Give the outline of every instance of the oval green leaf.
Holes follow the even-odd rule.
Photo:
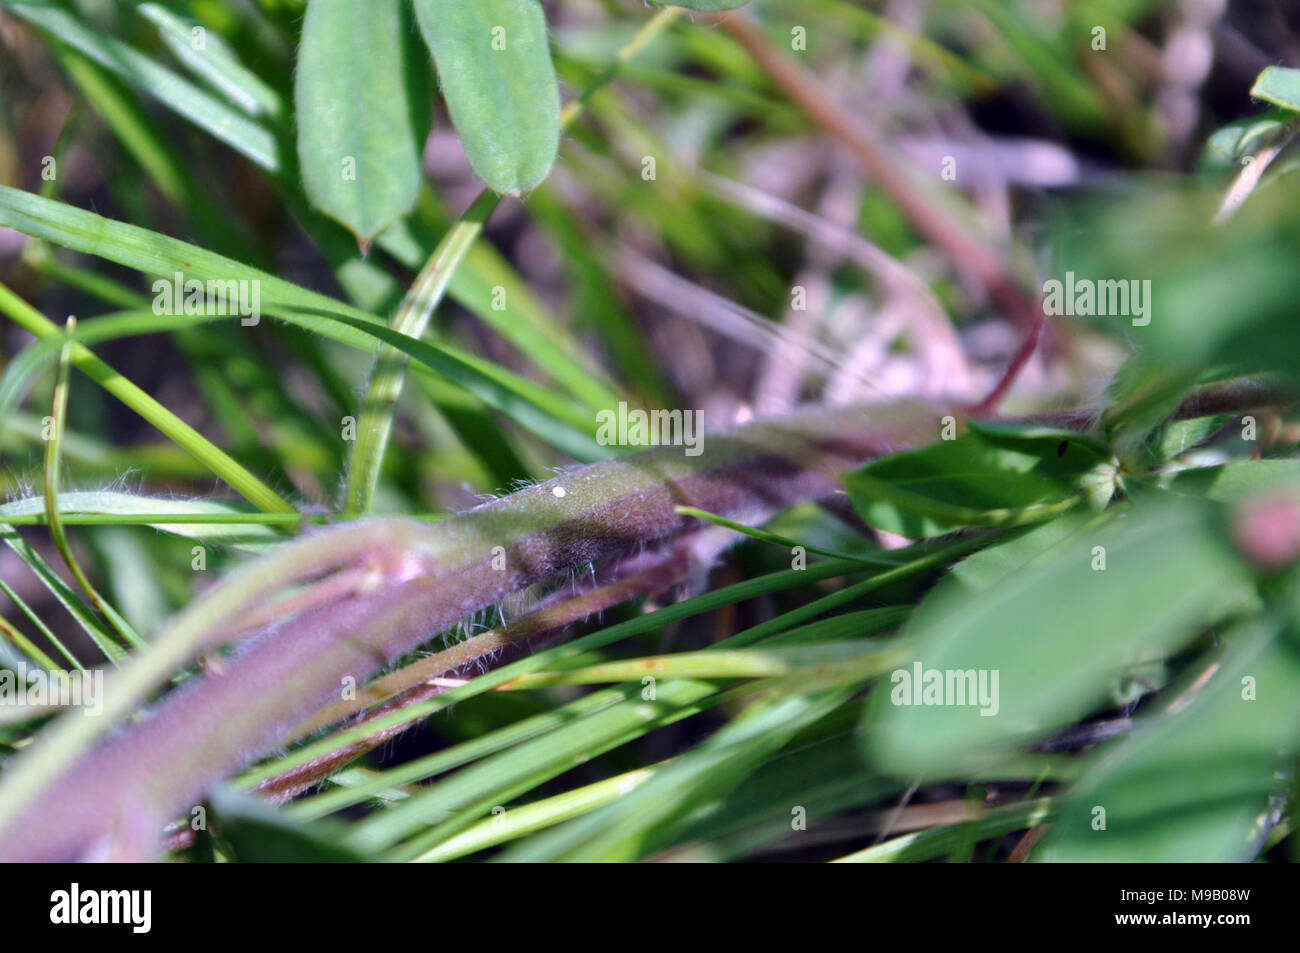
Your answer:
[[[1079,530],[1043,551],[1033,533],[1010,544],[1027,562],[1015,569],[985,566],[986,588],[941,583],[916,609],[903,635],[914,647],[913,662],[899,666],[876,691],[864,727],[869,749],[883,769],[904,777],[987,767],[1012,749],[1106,706],[1113,682],[1133,667],[1177,652],[1205,626],[1242,611],[1254,591],[1240,562],[1220,532],[1217,512],[1193,500],[1174,500]]]
[[[1300,747],[1300,644],[1278,631],[1277,619],[1256,619],[1231,632],[1224,642],[1230,648],[1199,692],[1188,692],[1189,703],[1143,718],[1130,738],[1104,746],[1087,757],[1084,773],[1033,859],[1054,862],[1246,862],[1257,856],[1270,827],[1268,820],[1285,788],[1286,765]],[[1098,807],[1104,807],[1105,826],[1097,825]]]
[[[444,98],[471,165],[488,186],[499,193],[517,195],[530,191],[546,178],[557,156],[560,131],[560,104],[558,86],[550,53],[545,18],[538,0],[415,0],[416,15],[437,67]]]
[[[1300,112],[1300,70],[1276,66],[1269,66],[1260,73],[1251,91],[1251,97],[1264,101],[1292,112]]]
[[[843,477],[843,482],[859,513],[869,525],[915,539],[933,537],[964,526],[1011,526],[1047,520],[1072,507],[1097,485],[1100,503],[1109,499],[1108,480],[1113,488],[1113,470],[1092,440],[1080,435],[1042,428],[1018,429],[992,423],[979,425],[981,430],[915,450],[885,457]]]
[[[364,247],[390,223],[410,210],[417,199],[421,178],[421,158],[431,116],[431,78],[403,0],[311,0],[306,13],[295,84],[299,158],[306,192],[313,204],[351,229]]]

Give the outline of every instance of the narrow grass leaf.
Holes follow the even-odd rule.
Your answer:
[[[272,133],[240,112],[206,93],[179,75],[138,50],[98,31],[66,11],[44,4],[3,1],[4,6],[159,100],[177,113],[269,171],[276,172],[282,167],[279,147]]]

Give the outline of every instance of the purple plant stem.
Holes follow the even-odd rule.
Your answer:
[[[571,471],[442,523],[414,526],[408,520],[375,520],[323,531],[332,534],[365,533],[369,539],[391,527],[394,548],[363,583],[243,644],[237,654],[167,697],[138,723],[118,729],[81,757],[0,831],[0,859],[10,861],[100,859],[147,860],[157,857],[165,822],[189,811],[212,785],[278,745],[313,712],[336,699],[348,678],[358,684],[441,631],[533,583],[701,525],[675,510],[683,504],[742,521],[759,521],[796,502],[825,497],[839,489],[838,472],[882,455],[928,443],[938,437],[943,408],[910,402],[865,408],[814,409],[710,438],[704,454],[688,458],[679,447],[661,447]],[[280,558],[315,538],[307,537],[266,558]],[[220,585],[207,598],[220,599]]]

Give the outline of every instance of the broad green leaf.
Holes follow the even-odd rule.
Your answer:
[[[1221,533],[1218,511],[1189,499],[1132,511],[1071,536],[976,593],[960,585],[941,585],[919,606],[902,635],[914,644],[913,661],[900,666],[877,689],[864,726],[868,745],[885,769],[904,775],[984,766],[1011,748],[1078,719],[1103,706],[1115,680],[1135,665],[1163,658],[1195,636],[1201,628],[1245,607],[1254,594],[1242,564]],[[921,687],[938,671],[946,688],[952,672],[952,692],[917,705],[915,665],[921,665]],[[984,678],[986,701],[957,697],[956,672]]]
[[[1293,112],[1300,112],[1300,70],[1286,67],[1270,66],[1263,70],[1257,78],[1251,92],[1252,97],[1272,104]]]
[[[557,156],[560,131],[560,104],[558,87],[550,52],[546,20],[539,0],[414,0],[421,29],[434,58],[448,109],[474,171],[495,191],[516,196],[532,190],[546,178]]]
[[[1089,756],[1082,776],[1033,859],[1042,861],[1087,862],[1247,862],[1255,857],[1268,830],[1267,815],[1280,808],[1288,764],[1300,745],[1300,647],[1292,632],[1280,635],[1277,620],[1259,620],[1225,637],[1229,655],[1182,710],[1163,710],[1144,719],[1129,738],[1110,744]],[[1099,829],[1097,808],[1104,809],[1104,829]]]
[[[911,538],[935,536],[961,526],[1007,526],[1040,521],[1064,511],[1081,500],[1087,479],[1101,487],[1102,502],[1109,498],[1107,480],[1113,485],[1113,469],[1089,439],[1072,434],[1036,430],[1025,434],[987,430],[984,434],[970,433],[914,451],[887,457],[845,476],[843,481],[859,513],[873,526]]]
[[[1063,323],[1084,322],[1124,340],[1135,353],[1110,386],[1105,424],[1121,458],[1141,463],[1151,458],[1150,432],[1168,418],[1194,384],[1276,372],[1284,382],[1296,380],[1295,354],[1300,348],[1300,326],[1295,322],[1292,274],[1300,246],[1296,183],[1284,177],[1269,184],[1272,200],[1250,202],[1226,224],[1210,224],[1222,198],[1219,191],[1150,189],[1088,207],[1074,204],[1058,229],[1056,279],[1083,292],[1092,289],[1099,314],[1056,317]]]
[[[431,80],[416,42],[408,9],[403,0],[314,0],[307,7],[295,80],[295,99],[298,129],[298,153],[305,190],[312,203],[350,228],[365,249],[377,233],[414,206],[420,187],[423,146],[428,134],[431,109]]]
[[[1300,485],[1300,460],[1286,459],[1273,460],[1240,461],[1209,467],[1199,467],[1180,471],[1168,481],[1168,489],[1181,493],[1203,496],[1219,502],[1234,502],[1254,493],[1281,488],[1295,488]]]
[[[949,575],[947,585],[961,585],[973,591],[981,591],[1020,570],[1050,551],[1065,540],[1112,516],[1113,510],[1100,515],[1071,513],[1027,530],[1020,530],[1016,537],[1000,544],[990,546],[966,558],[953,567]]]
[[[1089,450],[1099,458],[1107,458],[1111,452],[1104,441],[1093,434],[1039,424],[1028,424],[997,420],[984,420],[972,419],[968,421],[969,430],[995,443],[1004,443],[1011,446],[1022,445],[1026,450],[1033,451],[1037,441],[1047,441],[1059,448],[1061,442],[1067,442]]]
[[[1229,415],[1215,415],[1184,420],[1172,421],[1156,430],[1151,439],[1154,446],[1154,456],[1161,461],[1171,460],[1193,449],[1211,437],[1235,418]]]

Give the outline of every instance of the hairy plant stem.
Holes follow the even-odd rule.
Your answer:
[[[469,675],[476,666],[499,665],[509,653],[516,653],[591,615],[627,601],[664,590],[681,581],[694,566],[689,535],[647,559],[643,556],[630,557],[610,573],[617,581],[593,587],[568,586],[535,611],[511,623],[479,635],[402,668],[361,688],[358,699],[337,702],[323,709],[293,732],[299,738],[369,707],[365,714],[345,727],[351,730],[435,697],[447,690],[445,679],[460,674]],[[314,785],[352,761],[413,726],[408,722],[380,727],[366,738],[342,744],[335,750],[259,783],[255,790],[277,801],[288,799]],[[650,564],[628,576],[622,570],[632,563]]]
[[[437,524],[380,518],[313,533],[246,567],[196,601],[109,685],[102,719],[71,712],[13,765],[0,786],[0,858],[13,860],[85,858],[150,859],[158,853],[162,827],[220,779],[281,743],[313,713],[442,630],[530,585],[700,526],[676,507],[691,506],[743,522],[760,521],[794,502],[824,497],[838,489],[838,472],[881,455],[930,443],[938,434],[945,407],[909,402],[865,408],[814,409],[711,437],[705,454],[691,458],[675,447],[658,448],[578,469]],[[138,723],[99,738],[200,650],[222,643],[271,597],[292,584],[330,584],[332,573],[360,570],[353,581],[326,602],[304,601],[300,612],[241,644],[235,655],[173,693]]]

